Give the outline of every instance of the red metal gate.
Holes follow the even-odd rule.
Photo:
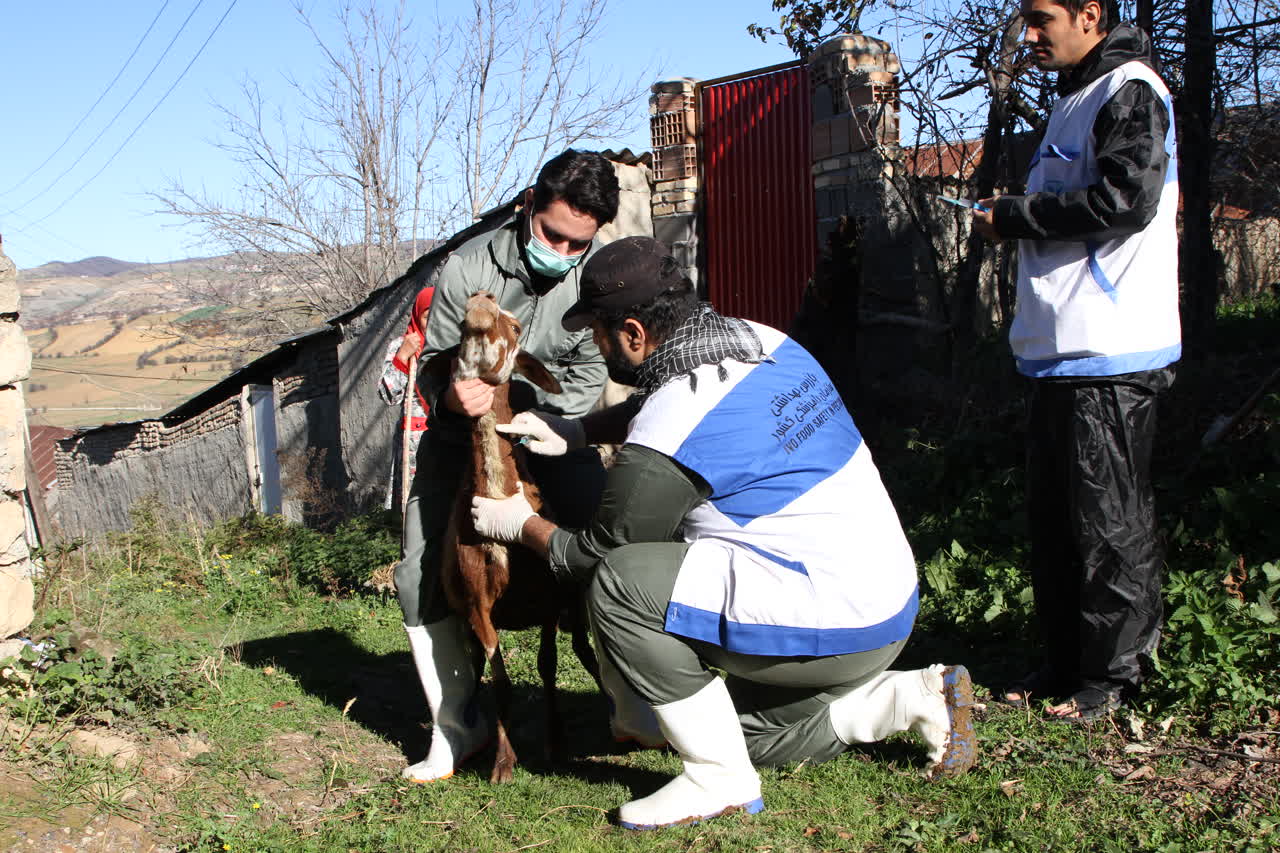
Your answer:
[[[699,88],[702,151],[701,170],[703,258],[708,297],[720,313],[754,320],[787,331],[799,306],[805,284],[813,274],[816,258],[816,220],[810,150],[811,112],[807,64],[795,63],[704,83]]]

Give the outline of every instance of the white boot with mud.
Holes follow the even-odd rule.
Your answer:
[[[621,743],[634,742],[643,748],[654,749],[665,747],[667,742],[653,710],[630,686],[605,655],[601,654],[599,658],[600,678],[611,704],[610,727],[614,740]]]
[[[458,617],[452,616],[425,626],[405,626],[412,654],[433,720],[432,739],[427,758],[406,768],[402,774],[405,778],[422,783],[446,779],[453,775],[455,768],[488,744],[489,730],[479,718],[467,726],[465,715],[476,681],[469,646],[470,636]]]
[[[927,773],[931,778],[961,775],[976,762],[976,741],[971,720],[973,701],[972,683],[965,667],[936,664],[927,669],[908,671],[887,671],[830,704],[829,711],[832,726],[838,738],[846,744],[877,742],[894,733],[910,730],[920,735],[927,747],[930,763]]]
[[[619,810],[619,823],[627,829],[644,830],[695,823],[732,811],[742,810],[753,815],[764,809],[759,777],[750,760],[738,716],[723,680],[718,677],[689,698],[653,708],[666,739],[683,760],[684,772],[652,795],[623,804]]]

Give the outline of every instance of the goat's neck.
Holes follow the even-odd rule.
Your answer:
[[[498,423],[509,423],[512,417],[509,401],[509,382],[495,387],[494,403],[490,411],[476,419],[473,424],[473,445],[475,464],[475,493],[483,497],[498,498],[513,495],[516,489],[517,472],[512,453],[512,444],[508,441],[504,441],[495,428]]]

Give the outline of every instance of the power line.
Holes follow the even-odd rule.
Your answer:
[[[157,102],[106,161],[103,166],[51,211],[39,219],[35,220],[32,224],[39,224],[57,213],[106,170],[148,120],[159,108],[182,80],[203,52],[239,0],[232,1],[200,47],[172,85],[168,88]]]
[[[134,58],[169,4],[172,0],[164,0],[163,4],[115,76],[107,85],[95,101],[88,109],[71,130],[59,146],[41,163],[9,189],[0,192],[0,196],[7,195],[13,192],[25,183],[47,165],[71,140],[76,133],[119,80]]]
[[[17,227],[5,232],[7,234],[11,233],[24,234],[41,242],[50,247],[53,245],[37,237],[32,233],[31,229],[36,228],[53,238],[82,253],[84,257],[90,257],[93,252],[77,243],[54,232],[42,225],[30,221],[25,227]]]
[[[7,211],[5,215],[11,215],[33,203],[54,187],[71,171],[75,168],[114,124],[121,115],[132,103],[159,67],[204,1],[198,0],[195,5],[146,76],[117,112],[73,162],[51,182],[29,199],[16,207]]]
[[[102,372],[71,370],[72,369],[50,367],[42,365],[33,364],[31,369],[78,375],[133,379],[142,379],[162,381],[176,381],[197,382],[205,384],[213,384],[221,380],[214,380],[178,377],[166,377],[132,374],[119,374]]]

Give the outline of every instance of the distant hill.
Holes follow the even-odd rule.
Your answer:
[[[72,262],[55,261],[33,268],[21,271],[26,280],[37,280],[50,278],[78,276],[93,277],[109,277],[124,271],[134,269],[146,264],[124,261],[104,256],[96,256]]]
[[[193,288],[185,286],[189,280],[226,284],[248,275],[254,259],[233,255],[191,258],[159,263],[137,263],[101,256],[70,262],[56,261],[18,272],[23,326],[30,329],[84,322],[101,318],[135,316],[146,313],[180,311],[204,307],[204,303],[192,295]],[[436,241],[420,240],[417,245],[419,255],[431,250]],[[412,261],[410,248],[413,244],[407,241],[401,244],[404,251],[404,269]]]

